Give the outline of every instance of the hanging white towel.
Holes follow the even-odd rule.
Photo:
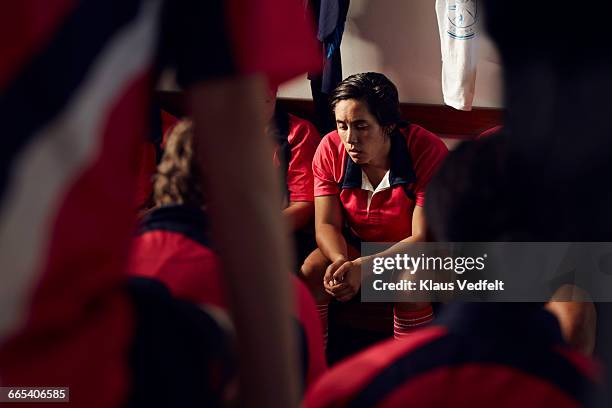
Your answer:
[[[436,0],[436,10],[440,35],[442,62],[442,88],[445,104],[460,110],[471,110],[474,94],[476,75],[478,40],[478,23],[479,17],[478,0]]]

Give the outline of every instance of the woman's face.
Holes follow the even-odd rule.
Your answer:
[[[386,155],[385,147],[387,142],[384,129],[379,123],[375,116],[372,115],[368,109],[367,105],[364,101],[353,99],[339,101],[336,105],[334,111],[336,120],[337,130],[347,152],[352,160],[357,164],[364,165],[381,159],[381,156]]]

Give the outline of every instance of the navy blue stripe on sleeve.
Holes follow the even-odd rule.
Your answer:
[[[37,131],[52,121],[68,103],[111,38],[138,15],[141,5],[141,0],[89,0],[78,2],[78,6],[66,20],[43,50],[33,57],[0,95],[0,121],[3,127],[3,146],[0,150],[0,197],[2,197],[7,184],[12,161],[18,154],[32,139]]]
[[[408,381],[433,370],[446,367],[459,367],[466,364],[494,364],[509,367],[542,379],[556,386],[559,390],[575,400],[584,403],[584,398],[595,391],[595,386],[588,380],[566,359],[551,348],[547,350],[533,349],[528,342],[518,344],[510,338],[507,345],[493,342],[481,342],[451,334],[436,340],[394,361],[368,383],[347,406],[353,408],[375,406]]]

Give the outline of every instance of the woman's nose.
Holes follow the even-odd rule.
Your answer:
[[[347,143],[353,146],[357,145],[358,143],[357,136],[356,138],[356,133],[351,131],[350,126],[348,130],[347,128]]]

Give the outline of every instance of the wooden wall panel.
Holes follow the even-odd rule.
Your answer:
[[[504,111],[500,109],[484,108],[476,108],[469,112],[459,111],[447,106],[441,105],[409,104],[403,103],[401,107],[403,117],[410,121],[444,137],[470,138],[477,135],[483,131],[502,123]],[[174,115],[181,116],[185,114],[185,105],[182,93],[169,91],[157,91],[156,97],[161,107]],[[310,120],[314,119],[314,106],[311,100],[295,99],[286,99],[280,98],[279,102],[290,112]]]

